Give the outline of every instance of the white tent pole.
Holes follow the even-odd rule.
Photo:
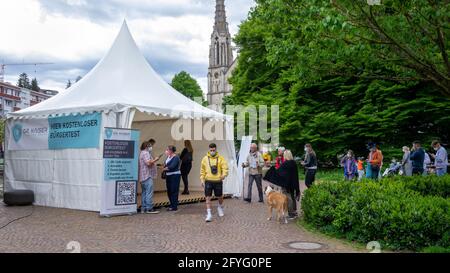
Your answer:
[[[116,113],[116,128],[121,128],[121,123],[120,125],[121,121],[121,114],[123,113]]]

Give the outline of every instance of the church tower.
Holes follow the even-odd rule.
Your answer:
[[[209,105],[215,110],[222,111],[222,103],[223,97],[231,94],[232,88],[227,79],[231,76],[230,69],[232,67],[234,59],[231,43],[231,37],[228,26],[226,15],[224,0],[216,0],[215,22],[211,39],[209,58],[208,81],[208,92],[207,97]]]

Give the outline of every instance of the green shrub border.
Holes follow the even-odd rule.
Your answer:
[[[385,248],[397,250],[423,250],[450,249],[450,201],[449,197],[450,185],[450,176],[439,177],[429,176],[427,177],[397,177],[384,179],[380,182],[369,181],[357,182],[323,182],[305,191],[302,201],[305,222],[317,228],[323,232],[362,243],[377,241]]]

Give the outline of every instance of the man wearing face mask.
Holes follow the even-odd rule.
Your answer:
[[[150,139],[148,142],[148,150],[152,156],[152,154],[154,145],[157,143],[156,142],[154,139]]]
[[[258,148],[257,144],[253,143],[249,154],[246,160],[242,165],[243,169],[249,167],[249,180],[247,197],[243,200],[251,204],[253,180],[255,181],[258,189],[259,197],[259,203],[265,202],[263,201],[262,178],[262,169],[265,164],[264,160],[260,152],[258,152]]]
[[[448,162],[448,155],[446,149],[441,145],[440,141],[436,140],[432,142],[432,146],[435,151],[436,151],[436,155],[432,154],[430,154],[431,156],[435,161],[436,175],[439,176],[443,176],[447,174]]]
[[[154,181],[156,178],[157,173],[156,166],[156,162],[160,159],[158,158],[154,159],[151,154],[148,150],[149,144],[148,142],[144,142],[141,146],[141,151],[139,157],[139,176],[140,186],[142,190],[141,199],[142,206],[141,209],[141,213],[154,214],[158,214],[159,211],[154,210],[153,203],[153,195]]]
[[[212,221],[212,217],[211,202],[213,191],[215,196],[215,197],[219,199],[218,213],[219,217],[224,217],[223,204],[224,200],[223,195],[223,182],[228,175],[228,165],[226,161],[222,156],[218,154],[217,149],[217,145],[213,143],[209,145],[209,150],[208,154],[204,157],[201,163],[200,178],[202,185],[205,189],[205,193],[207,210],[207,215],[205,220],[207,223]]]

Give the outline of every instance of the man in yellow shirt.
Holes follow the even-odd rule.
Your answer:
[[[209,145],[209,150],[208,154],[204,157],[201,163],[200,178],[202,185],[205,189],[205,193],[207,210],[207,215],[205,221],[210,222],[212,221],[211,202],[213,190],[215,195],[219,200],[218,213],[219,217],[224,217],[223,204],[224,201],[223,196],[223,183],[224,179],[228,176],[228,165],[224,157],[220,156],[217,151],[217,145],[213,143]]]

